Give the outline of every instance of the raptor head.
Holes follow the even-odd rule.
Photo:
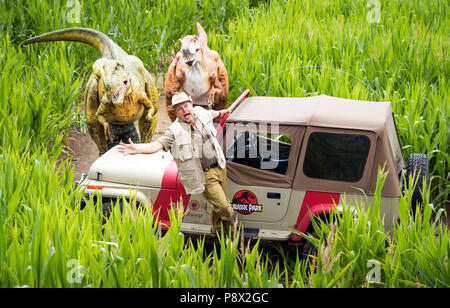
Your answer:
[[[199,41],[198,36],[194,35],[189,35],[178,41],[181,43],[181,52],[183,60],[188,66],[192,66],[194,63],[200,59],[202,54],[202,50]]]
[[[206,33],[199,23],[197,23],[197,27],[198,35],[188,35],[183,38],[179,40],[181,47],[180,51],[183,59],[188,66],[192,66],[196,61],[200,60],[203,52],[207,47],[207,38]]]
[[[99,77],[99,94],[102,103],[123,104],[124,97],[131,94],[132,90],[131,85],[131,76],[127,71],[125,65],[122,61],[102,58],[94,62],[93,69],[94,74]]]

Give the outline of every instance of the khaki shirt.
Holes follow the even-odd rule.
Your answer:
[[[213,164],[217,162],[217,158],[215,154],[215,150],[211,142],[206,142],[208,138],[207,133],[205,127],[197,124],[194,129],[190,124],[186,124],[186,129],[190,129],[191,137],[194,141],[194,147],[197,148],[193,150],[200,154],[200,161],[203,169],[207,168]],[[163,136],[161,136],[158,140],[163,146],[164,151],[169,151],[171,148],[175,139],[175,137],[172,131],[168,129]],[[197,126],[202,126],[199,130]],[[196,121],[198,124],[201,121]]]
[[[213,164],[217,163],[217,159],[214,148],[211,142],[206,142],[207,138],[208,138],[206,134],[205,129],[199,130],[189,125],[189,128],[191,132],[191,137],[194,141],[194,151],[199,153],[200,160],[203,169],[207,168]],[[172,132],[169,128],[158,140],[162,145],[164,151],[168,152],[172,146],[173,142],[175,141],[175,137]],[[201,152],[200,151],[199,147],[202,147]]]
[[[200,107],[194,107],[193,112],[195,120],[195,129],[189,124],[177,119],[172,124],[163,136],[158,139],[165,151],[170,150],[174,158],[177,165],[179,177],[188,194],[196,194],[204,191],[205,181],[203,170],[208,167],[217,162],[220,168],[225,168],[226,161],[221,147],[216,138],[216,131],[213,124],[210,112]]]

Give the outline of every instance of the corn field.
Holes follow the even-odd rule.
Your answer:
[[[0,68],[2,72],[0,90],[0,287],[92,287],[292,288],[301,287],[450,287],[450,272],[448,261],[450,250],[449,230],[441,220],[449,203],[450,181],[449,81],[450,65],[448,51],[450,40],[449,9],[448,1],[416,0],[295,1],[291,0],[257,1],[253,0],[117,1],[70,0],[66,1],[0,0],[1,39]],[[175,208],[171,213],[173,224],[166,233],[161,233],[150,210],[136,207],[133,201],[124,201],[123,215],[116,208],[106,224],[102,224],[101,205],[91,200],[81,209],[82,195],[72,189],[74,172],[69,159],[55,166],[65,149],[64,144],[70,131],[84,129],[83,90],[93,63],[99,56],[94,48],[82,44],[64,42],[19,46],[26,39],[45,32],[76,26],[96,29],[108,35],[126,51],[139,57],[151,73],[164,75],[178,48],[178,39],[195,32],[195,22],[200,22],[208,35],[209,47],[219,53],[227,68],[230,80],[230,103],[249,87],[251,95],[303,97],[321,94],[361,100],[391,101],[405,158],[412,153],[426,153],[429,160],[429,176],[424,194],[424,212],[412,216],[409,196],[400,199],[400,218],[392,235],[385,233],[379,211],[379,197],[343,207],[356,207],[358,220],[350,209],[341,215],[332,214],[325,220],[313,223],[319,239],[305,235],[318,249],[318,257],[306,259],[294,252],[281,249],[277,261],[270,257],[258,242],[251,245],[238,236],[234,238],[221,236],[213,249],[206,248],[204,241],[193,242],[180,232],[182,213]],[[378,197],[386,175],[380,170],[378,181]]]

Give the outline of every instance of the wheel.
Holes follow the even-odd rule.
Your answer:
[[[414,214],[416,210],[416,206],[419,205],[422,209],[423,199],[423,193],[422,191],[424,182],[428,172],[428,160],[426,154],[411,154],[408,159],[406,169],[406,177],[407,181],[406,186],[407,188],[411,176],[412,180],[412,184],[415,184],[413,193],[411,199],[412,200],[411,205]]]
[[[304,259],[317,257],[318,251],[317,247],[315,247],[313,243],[306,239],[305,240],[304,238],[305,242],[301,250],[302,255]],[[319,239],[319,236],[316,231],[313,230],[310,234],[313,237],[317,239]]]
[[[110,199],[103,199],[102,206],[103,220],[103,224],[105,224],[107,219],[109,219],[111,213],[114,206],[116,206],[117,202],[117,199],[112,198]],[[121,213],[123,212],[123,207],[122,200],[119,200],[119,204]]]

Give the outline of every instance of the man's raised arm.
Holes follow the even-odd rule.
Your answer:
[[[129,139],[129,144],[126,144],[121,141],[119,145],[118,152],[125,154],[123,155],[132,154],[150,154],[155,153],[163,149],[163,145],[159,142],[157,141],[153,141],[149,143],[143,144],[138,147]]]

